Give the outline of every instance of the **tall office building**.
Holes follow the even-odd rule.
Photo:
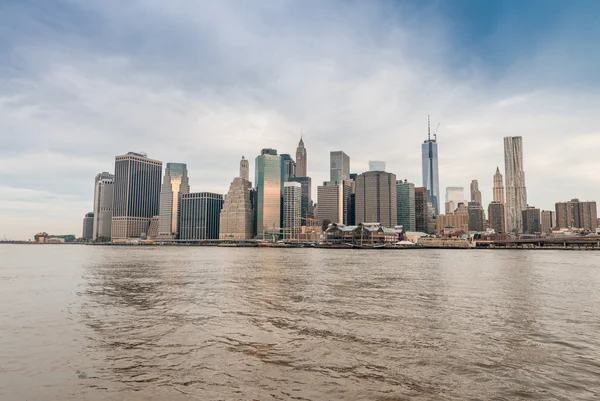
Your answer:
[[[83,222],[82,238],[86,240],[89,240],[93,238],[93,233],[94,213],[90,212],[85,215]]]
[[[475,202],[480,204],[481,206],[482,204],[482,196],[481,192],[478,187],[478,181],[476,180],[472,180],[470,186],[471,198],[471,202]]]
[[[349,156],[342,151],[330,151],[330,181],[336,183],[345,180],[349,180],[350,176],[350,161]]]
[[[178,230],[178,216],[179,198],[181,194],[186,194],[190,192],[189,182],[186,163],[167,163],[161,189],[160,198],[160,207],[158,233],[158,237],[164,239],[172,239],[176,238]]]
[[[282,213],[281,209],[283,186],[284,180],[281,159],[276,150],[272,149],[263,149],[260,155],[256,157],[255,164],[256,204],[256,230],[259,237],[265,234],[279,235],[281,231],[282,219]]]
[[[282,165],[282,169],[284,177],[284,182],[290,181],[290,179],[296,176],[296,167],[297,169],[296,163],[293,159],[289,154],[281,154],[280,157],[281,157]]]
[[[220,214],[223,204],[223,195],[214,193],[204,192],[194,193],[181,194],[180,199],[180,206],[178,211],[179,225],[179,240],[196,240],[219,239],[220,225]]]
[[[433,207],[434,211],[434,215],[440,214],[439,207],[439,182],[438,159],[438,148],[436,135],[434,134],[433,139],[431,138],[429,117],[428,115],[428,138],[422,145],[422,163],[423,185],[427,190],[427,200]]]
[[[493,178],[493,201],[496,202],[505,203],[504,185],[503,181],[503,177],[499,170],[499,167],[497,167],[497,170]]]
[[[404,230],[414,232],[416,229],[415,204],[415,187],[413,183],[409,183],[406,179],[404,181],[398,180],[396,184],[397,212],[397,224],[403,226]]]
[[[479,202],[468,202],[468,225],[469,231],[475,231],[480,232],[484,231],[485,227],[484,228],[485,222],[485,215],[483,207],[481,206]]]
[[[284,182],[283,203],[283,217],[284,221],[283,228],[283,238],[288,239],[297,239],[301,231],[302,222],[301,218],[302,196],[302,185],[297,182]]]
[[[505,167],[506,193],[506,202],[505,206],[507,222],[507,231],[517,233],[523,232],[522,214],[521,212],[527,208],[527,197],[525,181],[525,176],[523,164],[523,150],[522,137],[519,136],[515,137],[504,137],[504,144]]]
[[[296,177],[307,177],[307,152],[304,146],[303,138],[301,138],[298,145],[296,152]]]
[[[427,195],[427,188],[423,187],[415,188],[415,227],[417,232],[427,233],[429,229],[429,215]]]
[[[394,227],[397,223],[397,201],[396,178],[395,174],[378,171],[369,171],[357,176],[356,185],[355,223],[379,223],[385,227]]]
[[[301,184],[301,211],[302,225],[307,225],[307,219],[313,218],[311,207],[312,209],[312,204],[311,189],[312,185],[311,182],[311,178],[303,176],[304,177],[296,177],[290,178],[289,182],[296,182]]]
[[[369,171],[386,171],[386,162],[384,161],[370,161],[368,162],[369,166]]]
[[[523,226],[523,233],[530,234],[535,234],[541,232],[540,215],[540,209],[536,208],[532,206],[527,206],[527,208],[521,212],[522,216]]]
[[[540,213],[540,218],[541,232],[546,234],[550,233],[555,226],[555,216],[556,216],[554,211],[544,210],[543,209]]]
[[[220,213],[219,239],[244,240],[253,238],[253,221],[254,217],[252,184],[248,179],[249,175],[248,168],[248,161],[242,156],[240,163],[240,168],[239,177],[235,177],[231,183]]]
[[[351,194],[351,186],[348,181],[330,182],[324,182],[322,186],[317,186],[317,201],[318,205],[317,212],[317,219],[319,223],[327,220],[331,223],[336,223],[349,224],[349,214]]]
[[[493,229],[497,233],[506,233],[506,229],[505,206],[503,202],[494,201],[489,204],[488,208],[488,212],[489,228]]]
[[[571,228],[584,229],[593,232],[597,229],[597,206],[595,201],[589,202],[581,202],[577,199],[572,199],[571,201],[563,202],[557,202],[555,206],[556,212],[556,224],[558,228]]]
[[[99,238],[108,240],[111,235],[111,227],[113,211],[114,181],[114,175],[107,172],[102,172],[95,176],[94,198],[93,215],[94,213],[93,224],[93,229],[92,238],[95,240]]]
[[[159,214],[159,207],[161,184],[162,161],[150,159],[144,154],[130,152],[124,155],[116,156],[115,161],[114,193],[113,214],[111,228],[111,239],[116,240],[121,240],[129,238],[138,238],[148,230],[151,218]]]

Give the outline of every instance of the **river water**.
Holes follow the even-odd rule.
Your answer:
[[[519,399],[600,400],[600,253],[583,251],[453,250],[404,250],[397,251],[172,247],[102,247],[67,245],[0,245],[0,400],[444,400]]]

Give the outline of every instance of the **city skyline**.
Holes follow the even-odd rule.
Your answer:
[[[252,7],[243,15],[229,2],[180,5],[173,24],[164,15],[163,5],[143,13],[133,4],[50,4],[35,1],[1,4],[0,25],[6,57],[0,63],[2,98],[0,105],[1,152],[0,235],[15,239],[29,239],[37,232],[80,233],[82,216],[93,210],[91,178],[103,171],[111,171],[115,156],[130,151],[142,151],[163,162],[180,161],[188,164],[191,187],[195,190],[226,194],[241,154],[251,160],[266,146],[294,156],[300,133],[310,152],[307,175],[312,178],[312,195],[329,174],[329,151],[342,150],[352,158],[352,173],[365,172],[372,157],[387,161],[387,170],[418,185],[421,181],[419,146],[426,134],[423,121],[427,113],[438,123],[440,188],[454,185],[466,187],[477,176],[485,209],[492,199],[492,173],[503,164],[502,137],[512,135],[524,137],[528,203],[552,211],[556,202],[573,199],[600,200],[599,160],[585,151],[600,146],[595,74],[600,60],[592,56],[589,31],[593,10],[580,11],[554,2],[543,9],[550,22],[542,24],[534,1],[522,6],[513,1],[484,7],[500,8],[481,19],[469,14],[468,7],[441,5],[425,2],[413,8],[384,2],[367,4],[315,3],[315,14],[295,16],[300,3]],[[142,16],[136,23],[145,46],[133,46],[127,39],[134,29],[122,17],[122,11]],[[511,18],[518,20],[517,29],[537,31],[540,35],[521,35],[517,52],[512,52]],[[295,21],[287,28],[275,23],[264,30],[254,22],[266,16],[280,17],[280,21]],[[435,29],[424,30],[407,22],[416,17],[437,18]],[[244,58],[237,64],[225,63],[240,40],[245,44]],[[287,51],[291,38],[300,33],[307,40],[292,53]],[[214,47],[205,47],[199,27],[215,38]],[[165,43],[179,37],[184,51],[180,53]],[[211,22],[201,8],[214,12],[220,17]],[[566,48],[570,53],[569,63],[560,60]],[[189,54],[201,54],[202,63],[190,58]],[[454,22],[461,16],[465,22],[458,28]],[[164,41],[153,32],[160,26]],[[220,26],[238,26],[237,30],[224,30]]]

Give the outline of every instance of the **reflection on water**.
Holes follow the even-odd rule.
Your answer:
[[[41,247],[2,247],[0,266],[0,299],[5,307],[0,316],[0,399],[162,400],[215,399],[388,400],[411,399],[596,399],[600,394],[600,294],[600,254],[591,252],[519,251],[422,251],[391,252],[363,251],[193,248]]]

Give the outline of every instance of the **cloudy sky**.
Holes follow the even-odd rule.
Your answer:
[[[440,186],[468,186],[472,179],[479,179],[485,205],[491,200],[492,177],[498,165],[503,173],[503,135],[523,135],[529,204],[552,209],[555,201],[574,198],[600,201],[600,37],[599,1],[478,1],[232,1],[146,0],[142,1],[36,0],[1,0],[0,5],[0,238],[25,239],[40,231],[81,234],[82,216],[92,210],[93,180],[97,172],[114,170],[114,155],[138,150],[164,162],[187,162],[192,190],[225,193],[243,155],[252,160],[265,146],[293,155],[302,129],[308,153],[309,173],[315,184],[328,178],[328,155],[330,150],[344,150],[351,158],[351,171],[364,172],[369,159],[386,160],[389,172],[420,184],[420,145],[426,136],[427,113],[439,128]]]

